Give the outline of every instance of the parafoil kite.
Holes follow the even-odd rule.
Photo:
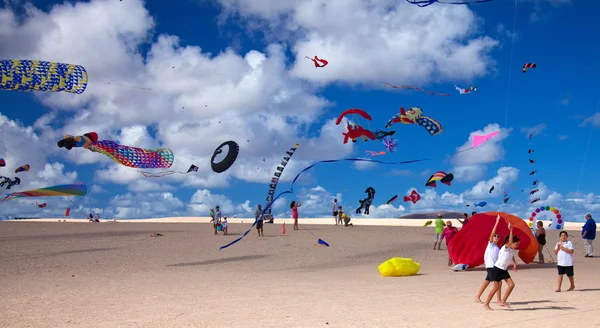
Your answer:
[[[19,179],[21,178],[16,177],[12,180],[8,177],[6,177],[0,176],[0,179],[3,181],[0,181],[0,188],[4,186],[6,183],[7,187],[7,190],[16,185],[20,185],[21,180]]]
[[[369,209],[371,205],[374,198],[376,192],[374,188],[370,187],[368,187],[365,191],[366,194],[367,192],[367,196],[365,199],[359,200],[360,204],[360,205],[356,210],[356,214],[361,214],[361,211],[364,210],[363,214],[368,215],[369,215]]]
[[[38,208],[45,208],[47,205],[47,203],[38,204],[36,200],[36,206],[37,204]]]
[[[30,169],[30,165],[28,164],[20,166],[16,170],[15,168],[15,173],[24,172],[28,172]]]
[[[0,60],[0,89],[9,90],[31,91],[54,92],[64,91],[64,92],[80,94],[84,92],[87,86],[88,76],[84,67],[78,65],[32,60]]]
[[[475,86],[471,86],[471,87],[467,89],[459,87],[455,85],[455,89],[461,94],[468,94],[472,92],[477,91],[477,87]]]
[[[422,89],[418,87],[402,85],[392,85],[391,83],[387,82],[383,83],[390,88],[399,89],[411,89],[417,91],[423,92],[431,95],[440,96],[450,96],[450,94],[436,93],[438,92],[432,92]]]
[[[485,250],[489,242],[489,236],[496,221],[498,213],[502,218],[497,226],[496,233],[500,235],[499,244],[504,241],[505,236],[509,235],[508,223],[513,224],[513,234],[520,238],[519,252],[518,255],[524,263],[530,263],[534,260],[538,249],[538,244],[535,237],[524,220],[511,214],[500,212],[487,212],[473,215],[470,219],[469,224],[463,226],[459,231],[452,239],[448,245],[448,252],[453,262],[458,263],[466,264],[471,268],[479,266],[484,263],[484,256]],[[497,246],[501,247],[502,243]]]
[[[398,148],[398,144],[397,140],[392,138],[393,137],[385,137],[382,141],[383,144],[387,151],[391,153],[395,152]]]
[[[417,124],[423,127],[428,131],[431,136],[439,135],[443,130],[442,125],[437,121],[427,116],[423,116],[423,112],[421,108],[417,107],[411,107],[407,112],[404,108],[400,108],[400,113],[393,116],[386,124],[385,128],[390,128],[394,122],[395,123],[400,122],[404,124]]]
[[[384,262],[377,267],[381,275],[385,277],[390,276],[408,276],[413,275],[418,273],[420,269],[420,263],[415,262],[412,258],[402,258],[394,257]]]
[[[437,2],[439,3],[450,4],[461,4],[480,3],[489,2],[493,0],[467,0],[457,1],[447,2],[440,0],[406,0],[409,4],[414,4],[420,7],[425,7]]]
[[[5,160],[2,158],[0,158],[0,167],[4,167],[6,164]]]
[[[430,177],[427,181],[425,185],[429,187],[437,187],[436,182],[437,181],[439,181],[450,186],[451,186],[451,180],[452,182],[454,177],[452,173],[447,173],[442,171],[438,171]]]
[[[390,204],[394,202],[398,199],[398,195],[395,195],[387,201],[386,204]]]
[[[266,203],[264,209],[269,209],[263,211],[264,220],[272,223],[273,219],[271,209],[269,206],[272,201],[273,203],[276,189],[280,178],[287,164],[300,146],[297,142],[295,145],[286,152],[286,156],[283,157],[281,163],[277,166],[272,178],[267,195],[266,199]]]
[[[104,140],[98,141],[98,135],[94,132],[90,132],[81,136],[65,135],[64,139],[59,140],[56,145],[60,148],[64,147],[69,150],[75,147],[81,147],[94,152],[102,153],[118,163],[129,167],[138,168],[170,168],[174,160],[173,152],[169,149],[165,148],[153,149],[145,149],[134,147],[121,145],[109,140]]]
[[[534,63],[527,63],[523,66],[522,70],[524,73],[527,72],[527,68],[535,68],[538,66]]]
[[[307,56],[305,56],[305,58],[313,61],[314,65],[316,68],[320,68],[324,67],[328,65],[328,61],[327,60],[318,58],[319,57],[315,55],[314,58],[311,58]]]
[[[37,189],[20,192],[16,192],[8,195],[2,201],[9,200],[21,197],[32,197],[55,196],[84,196],[87,192],[87,188],[85,184],[81,183],[75,183],[77,184],[59,185]]]
[[[174,171],[169,171],[153,173],[151,172],[137,171],[140,172],[143,176],[148,177],[161,177],[174,174],[186,174],[192,172],[197,172],[199,168],[199,167],[193,164],[192,164],[187,171],[188,172]]]
[[[531,214],[529,221],[530,221],[529,226],[531,227],[535,227],[535,221],[541,221],[543,217],[548,217],[551,221],[551,225],[547,228],[550,230],[559,230],[564,229],[564,224],[562,216],[560,212],[557,208],[549,206],[542,206],[534,210]]]
[[[416,204],[421,198],[420,194],[415,190],[412,190],[410,196],[404,196],[404,202],[408,202],[409,201],[413,203],[414,204]]]
[[[365,111],[361,109],[356,108],[352,108],[344,111],[339,115],[336,121],[336,125],[339,125],[346,116],[347,115],[349,115],[354,114],[359,115],[367,120],[371,121],[372,117]]]

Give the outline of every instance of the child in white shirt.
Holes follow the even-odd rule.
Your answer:
[[[225,216],[221,222],[222,228],[222,232],[223,230],[224,235],[227,235],[227,216]]]
[[[500,250],[498,254],[498,259],[495,264],[492,273],[492,279],[494,282],[494,286],[488,295],[484,307],[487,310],[492,310],[489,305],[494,295],[499,289],[500,282],[505,281],[508,286],[504,296],[499,305],[509,308],[511,307],[506,302],[515,286],[513,281],[508,272],[508,266],[512,263],[514,266],[514,270],[517,270],[516,263],[514,259],[514,254],[516,253],[520,243],[520,239],[518,237],[513,235],[513,226],[509,223],[508,227],[510,232],[504,246]]]
[[[574,249],[573,245],[571,241],[567,240],[568,236],[567,231],[561,231],[559,235],[560,241],[556,244],[555,248],[554,253],[557,254],[558,260],[557,266],[558,272],[558,287],[556,292],[561,292],[561,287],[564,275],[566,274],[570,282],[570,286],[568,291],[572,291],[575,287],[574,282]]]
[[[499,241],[499,236],[496,232],[497,228],[500,218],[499,214],[496,219],[496,222],[491,232],[488,245],[486,248],[484,256],[484,260],[487,273],[486,272],[486,277],[478,292],[476,296],[475,301],[479,303],[483,303],[480,298],[483,293],[488,286],[493,280],[492,274],[494,266],[498,258],[499,250],[501,249],[497,245]],[[501,303],[501,292],[502,282],[499,282],[499,286],[497,294],[497,303]]]

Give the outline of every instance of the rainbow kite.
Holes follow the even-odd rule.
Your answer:
[[[2,201],[10,200],[21,197],[33,197],[56,196],[82,196],[86,195],[87,191],[87,186],[82,183],[75,183],[77,184],[59,185],[43,188],[38,189],[12,193],[6,196]]]
[[[0,60],[0,89],[9,90],[31,91],[54,92],[64,91],[64,92],[80,94],[84,92],[87,86],[88,78],[87,72],[83,66],[78,65],[32,60]]]

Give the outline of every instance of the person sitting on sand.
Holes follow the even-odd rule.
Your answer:
[[[222,227],[223,234],[226,235],[227,235],[227,216],[225,216],[222,221],[221,223]]]
[[[448,250],[448,245],[449,243],[456,233],[458,233],[458,229],[457,228],[452,226],[452,222],[451,221],[447,221],[446,223],[446,227],[441,235],[441,239],[440,242],[445,238],[446,240],[446,244]],[[452,266],[452,261],[449,253],[448,255],[448,266]]]

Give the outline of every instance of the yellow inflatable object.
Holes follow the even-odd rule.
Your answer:
[[[420,263],[414,262],[412,258],[402,258],[394,257],[384,262],[377,267],[382,276],[386,277],[389,276],[408,276],[413,275],[418,273],[420,269]]]
[[[430,220],[428,221],[426,221],[424,225],[424,227],[426,227],[432,224],[432,221]]]

